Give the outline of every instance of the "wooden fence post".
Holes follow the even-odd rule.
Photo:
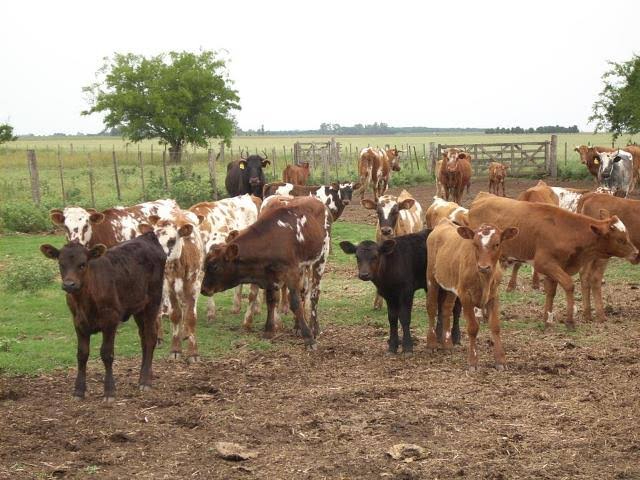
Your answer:
[[[119,181],[118,170],[118,166],[115,149],[115,145],[112,148],[112,159],[114,171],[114,176],[116,187],[118,201],[121,201],[121,191]]]
[[[41,197],[39,179],[39,174],[38,170],[35,150],[31,149],[27,149],[27,159],[30,178],[32,199],[36,205],[40,206]]]
[[[565,170],[567,165],[568,147],[567,142],[565,142],[564,147],[564,164]]]
[[[96,205],[95,202],[94,181],[93,166],[90,152],[87,156],[88,169],[89,183],[92,207],[95,208]]]
[[[432,177],[436,178],[435,177],[435,172],[438,153],[438,151],[436,148],[436,143],[434,142],[430,142],[429,145],[429,152],[431,171]]]
[[[142,196],[143,201],[146,201],[146,192],[145,188],[144,171],[144,165],[142,152],[138,149],[138,158],[140,166],[141,174]]]
[[[555,134],[551,135],[550,156],[550,172],[552,177],[557,178],[557,148],[558,138]]]
[[[212,149],[208,149],[208,166],[210,179],[213,195],[214,200],[218,200],[217,187],[216,181],[215,160],[214,153]]]
[[[167,162],[166,160],[167,148],[165,144],[164,149],[162,155],[162,161],[163,173],[164,181],[165,191],[168,191],[168,183],[167,166]]]
[[[66,198],[64,186],[64,171],[63,162],[60,149],[60,147],[58,144],[57,151],[57,156],[59,167],[60,179],[61,185],[62,205],[65,206],[66,204]]]

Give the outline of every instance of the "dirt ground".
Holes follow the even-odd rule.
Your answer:
[[[354,327],[336,326],[320,312],[324,328],[317,352],[308,353],[288,329],[273,341],[277,348],[262,353],[241,348],[229,356],[190,366],[158,357],[154,363],[154,390],[141,394],[136,387],[139,359],[116,359],[117,402],[107,407],[101,401],[103,366],[94,362],[89,365],[87,400],[78,403],[71,398],[75,368],[37,377],[0,377],[0,478],[117,478],[316,479],[546,478],[551,479],[640,478],[640,363],[638,359],[640,292],[635,285],[605,285],[605,292],[612,304],[607,325],[579,325],[580,335],[569,335],[561,325],[544,333],[536,328],[504,328],[503,335],[509,368],[501,373],[493,369],[491,348],[484,326],[480,334],[480,371],[470,374],[466,372],[466,340],[450,354],[426,352],[423,308],[416,306],[414,333],[418,336],[414,354],[393,356],[385,353],[387,330],[366,320]],[[538,307],[525,302],[503,309],[503,322],[538,321]],[[223,460],[214,447],[219,441],[234,442],[258,455],[245,461]],[[415,457],[393,459],[386,453],[396,444],[416,444],[424,449]],[[345,214],[345,221],[372,221],[367,210],[351,205]],[[409,189],[426,207],[434,193],[432,185]],[[507,185],[507,193],[516,196],[515,180]],[[518,190],[536,182],[518,182]]]

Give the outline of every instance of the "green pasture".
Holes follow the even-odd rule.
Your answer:
[[[58,277],[45,288],[34,293],[22,292],[13,293],[0,286],[0,374],[35,374],[61,368],[73,368],[75,364],[76,338],[59,280]],[[328,271],[323,280],[320,304],[320,320],[325,325],[371,324],[387,328],[386,310],[376,311],[372,309],[374,289],[370,283],[357,280],[354,257],[343,254],[337,243],[343,240],[355,242],[374,238],[374,230],[371,226],[338,221],[333,227],[332,250]],[[202,357],[214,357],[231,354],[238,348],[255,349],[273,348],[272,344],[260,337],[266,313],[263,305],[260,315],[254,320],[254,332],[244,333],[241,328],[242,314],[234,315],[230,313],[232,297],[230,291],[215,296],[220,315],[212,326],[206,323],[206,298],[200,297],[197,336]],[[21,268],[30,262],[51,262],[54,269],[56,264],[40,255],[39,246],[45,242],[61,247],[65,238],[57,235],[0,235],[0,280],[9,269]],[[121,326],[116,342],[116,357],[136,357],[141,355],[135,322],[129,321]],[[640,269],[619,261],[613,261],[606,279],[613,283],[640,283]],[[501,295],[503,307],[526,305],[533,305],[540,311],[544,295],[526,290]],[[425,300],[423,292],[419,292],[415,301],[413,324],[416,334],[424,336],[426,327]],[[526,318],[517,313],[502,324],[504,329],[525,328],[541,328],[538,319]],[[100,334],[92,338],[92,359],[99,359]],[[530,269],[522,268],[519,282],[530,282]],[[166,343],[156,351],[157,358],[167,357],[168,348]],[[563,312],[564,295],[559,293],[556,302],[557,307]],[[593,326],[580,326],[577,336],[587,334]],[[165,340],[170,337],[168,321],[165,325]],[[284,323],[291,329],[291,316],[287,316]],[[563,326],[559,325],[557,330],[565,334]]]

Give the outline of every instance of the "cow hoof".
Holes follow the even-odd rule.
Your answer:
[[[306,345],[306,349],[309,351],[316,351],[318,347],[316,342],[314,341],[315,342]]]
[[[275,331],[269,330],[268,331],[264,331],[262,336],[266,339],[272,339],[275,335]]]
[[[507,367],[503,364],[496,364],[495,366],[496,370],[500,371],[504,371],[506,368]]]
[[[249,333],[253,331],[253,327],[252,324],[245,324],[243,323],[242,327],[244,332]]]
[[[80,395],[74,394],[72,398],[73,398],[74,401],[83,401],[84,399],[84,395]]]
[[[152,390],[152,387],[149,385],[144,384],[140,384],[139,386],[139,390],[142,391],[148,391]]]
[[[574,322],[570,322],[572,323],[565,323],[567,331],[576,331],[576,326]]]
[[[179,352],[171,352],[169,355],[169,359],[172,360],[179,360],[181,357],[181,353]]]
[[[194,355],[187,357],[187,363],[192,364],[197,363],[201,360],[200,359],[199,355]]]
[[[403,349],[403,353],[402,351],[403,356],[413,356],[413,350],[411,349]]]
[[[107,396],[103,397],[103,402],[106,404],[111,404],[115,402],[115,397],[111,396]]]
[[[477,372],[478,370],[478,369],[477,365],[469,365],[468,367],[468,371],[471,372]]]

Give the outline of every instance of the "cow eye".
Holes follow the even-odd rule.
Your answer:
[[[86,267],[86,263],[81,263],[78,268],[80,269],[78,270],[84,270]]]

